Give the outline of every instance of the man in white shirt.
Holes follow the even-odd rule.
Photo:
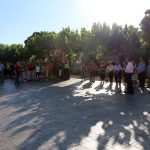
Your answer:
[[[132,62],[131,59],[128,58],[127,61],[127,65],[125,70],[126,74],[127,90],[126,93],[129,94],[134,94],[134,90],[132,80],[132,76],[134,67]]]

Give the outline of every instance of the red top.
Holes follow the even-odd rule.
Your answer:
[[[28,64],[27,65],[27,70],[32,71],[33,69],[33,65],[34,64],[30,63]]]
[[[20,65],[18,65],[16,64],[14,68],[16,74],[20,74],[21,70],[21,69]]]
[[[93,62],[92,64],[91,62],[89,68],[90,72],[95,71],[96,71],[97,67],[97,65]]]

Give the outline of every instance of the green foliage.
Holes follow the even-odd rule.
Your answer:
[[[142,20],[140,25],[143,32],[144,39],[150,44],[150,15],[145,15],[145,16]]]
[[[51,49],[54,49],[56,40],[57,38],[57,34],[54,32],[34,32],[31,36],[26,39],[28,40],[25,40],[25,46],[28,57],[30,57],[32,55],[36,55],[38,59],[39,58],[44,54],[44,50],[45,51],[49,52],[53,50]]]
[[[83,61],[91,57],[98,60],[107,59],[113,59],[111,60],[121,59],[129,55],[133,57],[133,58],[137,58],[141,56],[141,55],[145,57],[150,55],[149,48],[150,50],[150,15],[146,13],[146,16],[142,19],[141,23],[141,27],[142,31],[141,31],[133,26],[132,25],[128,26],[127,25],[123,26],[119,25],[115,23],[111,27],[105,23],[102,24],[98,23],[94,23],[90,31],[82,27],[79,31],[70,29],[70,27],[64,28],[58,33],[52,32],[43,31],[39,32],[35,32],[25,40],[24,45],[19,44],[15,44],[9,45],[0,44],[0,61],[8,62],[25,61],[29,59],[32,56],[36,57],[36,59],[43,59],[45,51],[46,52],[51,55],[55,49],[59,49],[67,53],[69,57],[70,63],[73,64],[79,59],[80,53],[84,54],[80,58],[80,62]]]
[[[145,54],[145,58],[146,56],[148,60],[149,58],[147,57],[150,57],[150,9],[149,9],[145,11],[145,16],[142,20],[140,24],[142,32],[140,34],[142,38],[141,42],[142,40],[142,47],[143,47],[145,51],[144,56]]]
[[[24,50],[24,48],[22,44],[18,44],[6,45],[0,44],[0,59],[4,62],[14,62],[12,63],[19,61],[25,60],[25,59],[24,55],[21,55],[25,53]]]

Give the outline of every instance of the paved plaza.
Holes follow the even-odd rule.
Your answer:
[[[124,86],[116,87],[114,83],[111,87],[108,82],[103,85],[98,81],[91,85],[88,81],[81,83],[79,79],[72,78],[68,81],[61,82],[51,81],[45,81],[23,82],[19,87],[15,87],[13,80],[6,80],[4,84],[0,84],[0,150],[150,150],[150,92],[148,88],[143,91],[137,88],[134,95],[127,95],[123,94]]]

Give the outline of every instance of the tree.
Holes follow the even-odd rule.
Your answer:
[[[150,9],[149,9],[145,11],[145,15],[140,24],[141,28],[142,32],[143,30],[142,35],[143,39],[142,42],[143,47],[144,45],[145,52],[145,56],[148,58],[150,55]]]
[[[0,61],[5,62],[9,61],[9,52],[8,54],[9,50],[9,45],[0,44]]]
[[[150,10],[147,10],[144,17],[141,22],[141,27],[142,31],[138,31],[140,30],[131,25],[130,26],[126,25],[124,27],[115,23],[111,27],[105,23],[101,24],[102,23],[94,23],[91,29],[82,28],[79,30],[72,30],[70,27],[64,28],[58,33],[52,32],[43,31],[39,32],[35,32],[24,41],[25,45],[17,44],[8,45],[0,44],[0,57],[1,61],[7,61],[14,62],[18,60],[21,61],[25,61],[29,59],[33,54],[38,59],[42,59],[46,51],[49,54],[53,54],[53,50],[57,49],[61,50],[67,54],[69,58],[70,64],[75,64],[75,62],[83,60],[87,62],[90,57],[96,60],[106,60],[110,59],[115,61],[117,59],[121,59],[129,55],[135,58],[142,56],[140,55],[149,56],[150,52],[149,50],[150,46]]]
[[[144,39],[148,42],[149,46],[150,44],[150,10],[147,10],[145,13],[145,15],[140,24],[141,28],[141,29],[143,32]]]
[[[30,57],[32,55],[36,55],[38,59],[39,58],[43,55],[45,51],[49,52],[53,50],[54,49],[57,37],[57,34],[54,32],[34,32],[31,36],[26,39],[28,40],[25,40],[25,47],[27,54],[28,52],[28,57]]]
[[[110,46],[111,34],[112,33],[110,27],[105,23],[102,24],[98,23],[94,23],[92,27],[92,33],[93,37],[92,42],[94,46],[93,47],[95,50],[97,60],[98,59],[104,59],[104,57],[106,57],[110,50]]]

